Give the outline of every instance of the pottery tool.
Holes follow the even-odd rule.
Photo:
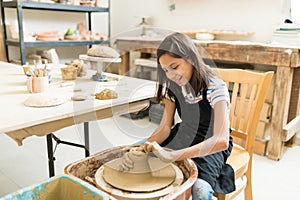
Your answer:
[[[31,69],[29,69],[28,72],[29,73],[31,77],[35,77],[34,71],[33,73]]]
[[[37,77],[42,77],[43,75],[42,69],[38,68],[37,71]]]
[[[37,72],[38,68],[35,60],[34,61],[34,65],[35,65],[34,69],[35,77],[39,77],[37,76]]]
[[[62,82],[59,84],[60,86],[61,87],[73,86],[76,84],[73,82]]]

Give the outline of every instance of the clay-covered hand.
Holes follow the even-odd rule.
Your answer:
[[[139,152],[140,151],[143,151],[147,153],[152,152],[153,152],[154,148],[153,149],[153,144],[150,142],[146,141],[146,142],[138,147]]]
[[[129,170],[133,169],[134,165],[134,162],[130,159],[129,154],[129,152],[128,152],[124,154],[122,158],[122,163],[120,167],[120,171],[131,171]]]
[[[161,147],[158,143],[154,141],[155,142],[145,142],[143,146],[145,152],[153,152],[153,154],[161,160],[165,162],[172,162],[176,160],[173,154],[173,152],[165,150],[165,149]]]

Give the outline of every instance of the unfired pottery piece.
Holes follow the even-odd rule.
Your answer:
[[[174,168],[168,163],[162,162],[159,158],[151,156],[143,151],[140,151],[134,148],[132,148],[128,153],[129,158],[134,162],[133,168],[128,171],[123,171],[119,168],[122,164],[122,158],[118,158],[113,160],[109,162],[104,165],[103,176],[104,180],[111,185],[119,189],[127,191],[140,192],[150,192],[164,188],[171,184],[175,180],[176,174]]]
[[[107,58],[116,58],[120,57],[120,54],[113,48],[106,46],[96,45],[94,46],[87,51],[87,55],[90,56],[95,56]]]
[[[117,93],[113,90],[105,88],[105,89],[100,92],[95,94],[96,98],[97,99],[102,100],[106,100],[118,98],[118,97]]]
[[[36,94],[38,95],[33,95],[29,97],[25,100],[24,105],[30,107],[43,107],[56,106],[65,103],[67,100],[64,98],[57,97],[52,95],[53,96],[42,94]]]

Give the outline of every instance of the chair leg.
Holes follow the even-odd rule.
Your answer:
[[[244,193],[245,197],[245,200],[253,200],[252,187],[252,178],[251,171],[249,171],[246,173],[247,179],[247,184],[244,191],[245,191]]]
[[[252,182],[251,178],[248,178],[247,184],[244,193],[245,191],[244,197],[245,195],[245,200],[252,200],[253,199],[252,192]]]

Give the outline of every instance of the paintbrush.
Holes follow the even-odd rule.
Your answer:
[[[47,76],[47,66],[45,62],[45,64],[43,74],[43,76]]]
[[[31,76],[31,77],[35,77],[35,75],[30,68],[28,71]]]
[[[35,60],[33,61],[35,66],[34,73],[35,73],[35,77],[38,77],[38,70],[37,65]]]

